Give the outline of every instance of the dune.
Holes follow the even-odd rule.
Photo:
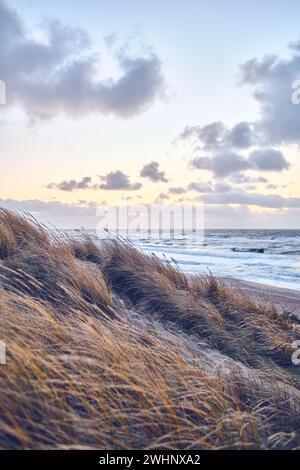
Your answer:
[[[299,338],[299,323],[289,309],[280,308],[270,300],[248,289],[208,276],[187,276],[172,264],[158,260],[156,256],[145,255],[128,242],[107,239],[97,244],[85,234],[75,239],[60,233],[51,233],[32,218],[0,210],[0,339],[6,343],[6,364],[0,365],[0,449],[295,449],[300,447],[300,367],[292,364],[293,342]]]
[[[264,284],[253,281],[243,280],[238,278],[220,277],[219,280],[224,285],[236,290],[241,289],[244,293],[253,298],[256,302],[276,305],[277,309],[285,313],[290,314],[298,320],[300,320],[300,291],[287,288],[279,287],[272,285]]]

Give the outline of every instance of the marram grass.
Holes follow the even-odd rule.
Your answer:
[[[7,363],[0,366],[0,448],[5,449],[224,449],[294,449],[300,447],[300,394],[299,367],[292,365],[293,341],[299,339],[299,327],[291,316],[267,305],[257,304],[241,291],[228,289],[212,277],[195,276],[188,278],[177,268],[136,250],[130,243],[119,241],[105,241],[97,245],[85,234],[78,241],[58,234],[50,234],[32,219],[1,210],[0,215],[0,339],[6,343]]]

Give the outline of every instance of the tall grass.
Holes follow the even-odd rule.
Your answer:
[[[298,368],[291,363],[292,343],[297,337],[297,329],[291,317],[265,305],[258,305],[239,291],[230,291],[211,277],[205,278],[197,276],[190,279],[170,264],[161,262],[154,256],[146,256],[129,244],[118,241],[107,241],[97,245],[87,236],[74,240],[50,234],[33,220],[1,210],[0,218],[0,339],[6,342],[7,364],[0,367],[0,447],[4,449],[71,448],[125,449],[130,448],[187,448],[208,449],[231,448],[300,448],[300,397]]]

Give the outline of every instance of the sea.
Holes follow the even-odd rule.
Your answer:
[[[175,264],[186,273],[212,274],[216,276],[237,278],[249,281],[253,281],[279,287],[300,290],[300,230],[216,230],[212,229],[200,234],[191,232],[187,233],[177,232],[171,234],[155,232],[150,234],[145,232],[125,233],[117,234],[122,240],[128,240],[145,253],[154,253],[163,261],[167,260]],[[89,232],[97,240],[96,232]]]

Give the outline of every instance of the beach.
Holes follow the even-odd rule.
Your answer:
[[[270,305],[274,305],[282,311],[288,312],[296,319],[300,320],[300,291],[296,290],[277,287],[252,281],[246,281],[241,279],[221,277],[218,279],[227,286],[234,289],[240,289],[247,295],[255,299],[256,302],[268,303]]]
[[[172,261],[187,274],[206,274],[212,273],[219,278],[236,278],[282,288],[300,291],[300,230],[228,230],[206,229],[203,233],[177,232],[172,236],[167,232],[161,235],[155,231],[149,235],[145,233],[125,233],[121,235],[147,254],[155,253],[161,259],[167,258]],[[91,236],[95,238],[102,234],[90,231]]]

